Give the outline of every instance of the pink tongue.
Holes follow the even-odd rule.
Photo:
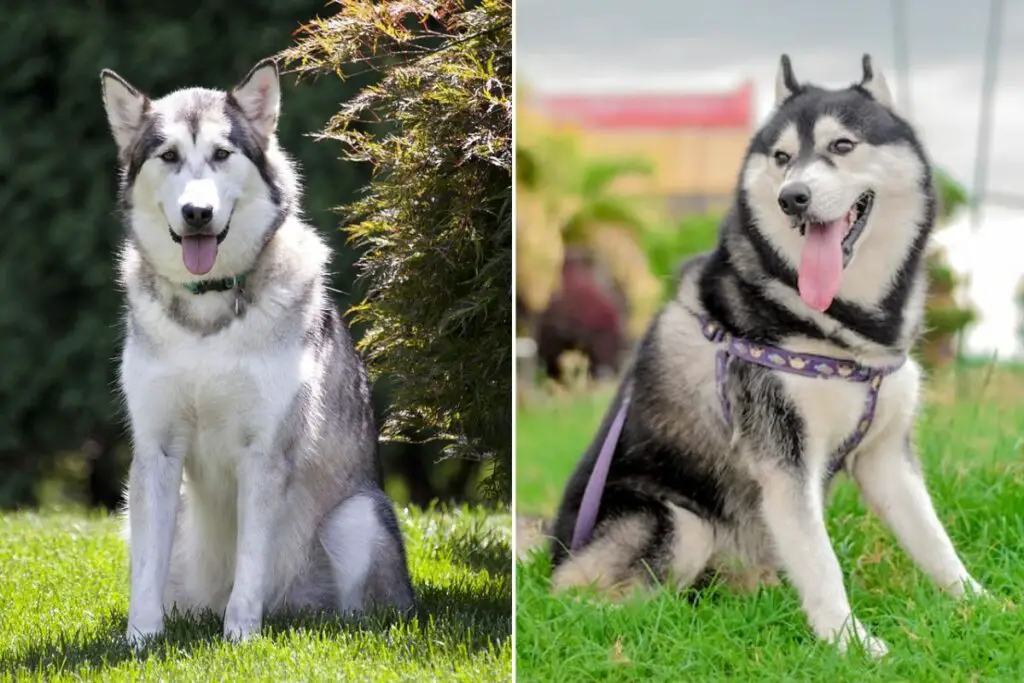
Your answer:
[[[801,297],[813,310],[824,311],[830,306],[840,289],[843,267],[842,241],[849,229],[849,221],[845,218],[826,224],[811,224],[806,229],[798,275],[798,290]]]
[[[181,244],[183,261],[186,268],[193,274],[202,275],[210,271],[213,267],[217,254],[218,245],[216,236],[189,236],[182,238]]]

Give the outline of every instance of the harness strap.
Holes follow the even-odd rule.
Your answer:
[[[854,430],[842,444],[832,460],[831,465],[836,467],[829,474],[835,474],[842,466],[844,460],[863,440],[874,420],[878,395],[883,377],[887,374],[880,371],[868,381],[868,389],[863,410],[857,425]]]
[[[716,388],[721,404],[723,417],[727,425],[732,425],[731,406],[725,391],[725,379],[729,360],[736,358],[775,370],[812,378],[838,379],[867,384],[868,388],[864,409],[855,429],[842,444],[829,464],[830,474],[835,474],[842,466],[846,456],[860,444],[872,424],[876,410],[878,394],[883,378],[901,368],[905,362],[905,357],[897,364],[876,368],[861,365],[851,361],[810,354],[796,353],[772,346],[756,344],[729,334],[723,327],[706,316],[698,315],[702,331],[708,342],[726,344],[716,352]],[[611,463],[626,418],[631,397],[631,389],[627,387],[615,416],[603,441],[586,486],[577,514],[570,550],[577,551],[589,540],[594,529]]]
[[[859,364],[855,362],[807,353],[795,353],[782,348],[754,343],[731,335],[718,323],[703,315],[698,315],[703,335],[711,343],[725,343],[716,353],[716,375],[717,391],[726,425],[732,425],[731,406],[726,390],[725,380],[728,363],[734,357],[768,368],[811,378],[840,379],[851,382],[867,384],[868,389],[863,410],[854,429],[834,455],[829,464],[830,475],[841,469],[846,458],[861,442],[872,425],[876,410],[878,394],[883,378],[900,369],[906,361],[905,357],[895,364],[876,368]]]

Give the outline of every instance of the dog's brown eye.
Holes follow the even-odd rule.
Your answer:
[[[830,142],[829,151],[835,154],[842,155],[848,154],[850,152],[855,148],[856,143],[848,139],[842,138]]]
[[[230,151],[223,148],[218,148],[214,154],[214,159],[219,161],[227,159],[231,155]]]
[[[775,152],[773,156],[774,160],[779,167],[784,166],[789,163],[790,159],[791,159],[790,155],[780,150]]]
[[[168,163],[175,163],[179,160],[179,156],[176,150],[171,149],[166,151],[160,155],[161,159]]]

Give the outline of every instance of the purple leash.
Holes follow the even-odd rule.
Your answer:
[[[630,399],[630,393],[628,389],[624,394],[621,404],[602,445],[587,484],[577,515],[571,546],[571,550],[575,552],[589,539],[593,531],[613,455],[624,424]]]

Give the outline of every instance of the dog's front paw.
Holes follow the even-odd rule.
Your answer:
[[[866,654],[873,658],[882,658],[888,653],[888,647],[884,641],[871,635],[863,624],[854,619],[850,624],[844,627],[833,640],[841,653],[845,653],[852,649],[860,649]]]
[[[241,642],[258,635],[262,624],[262,600],[254,599],[236,592],[232,594],[224,614],[224,638],[232,642]]]
[[[224,638],[229,641],[234,642],[242,642],[254,637],[259,633],[261,626],[260,619],[250,620],[232,621],[225,621],[224,632]]]
[[[986,599],[991,597],[991,594],[986,590],[972,577],[966,576],[953,584],[948,590],[955,597],[961,599],[981,598]]]
[[[860,646],[866,654],[873,658],[881,658],[888,654],[888,647],[884,641],[874,636],[868,635],[865,639],[860,642]]]
[[[136,653],[140,652],[154,639],[162,633],[163,629],[163,618],[153,621],[129,620],[126,636],[127,643]]]
[[[229,607],[225,616],[224,625],[224,638],[229,641],[234,642],[241,642],[249,639],[257,635],[261,628],[261,619],[260,615],[240,610],[233,610]]]

